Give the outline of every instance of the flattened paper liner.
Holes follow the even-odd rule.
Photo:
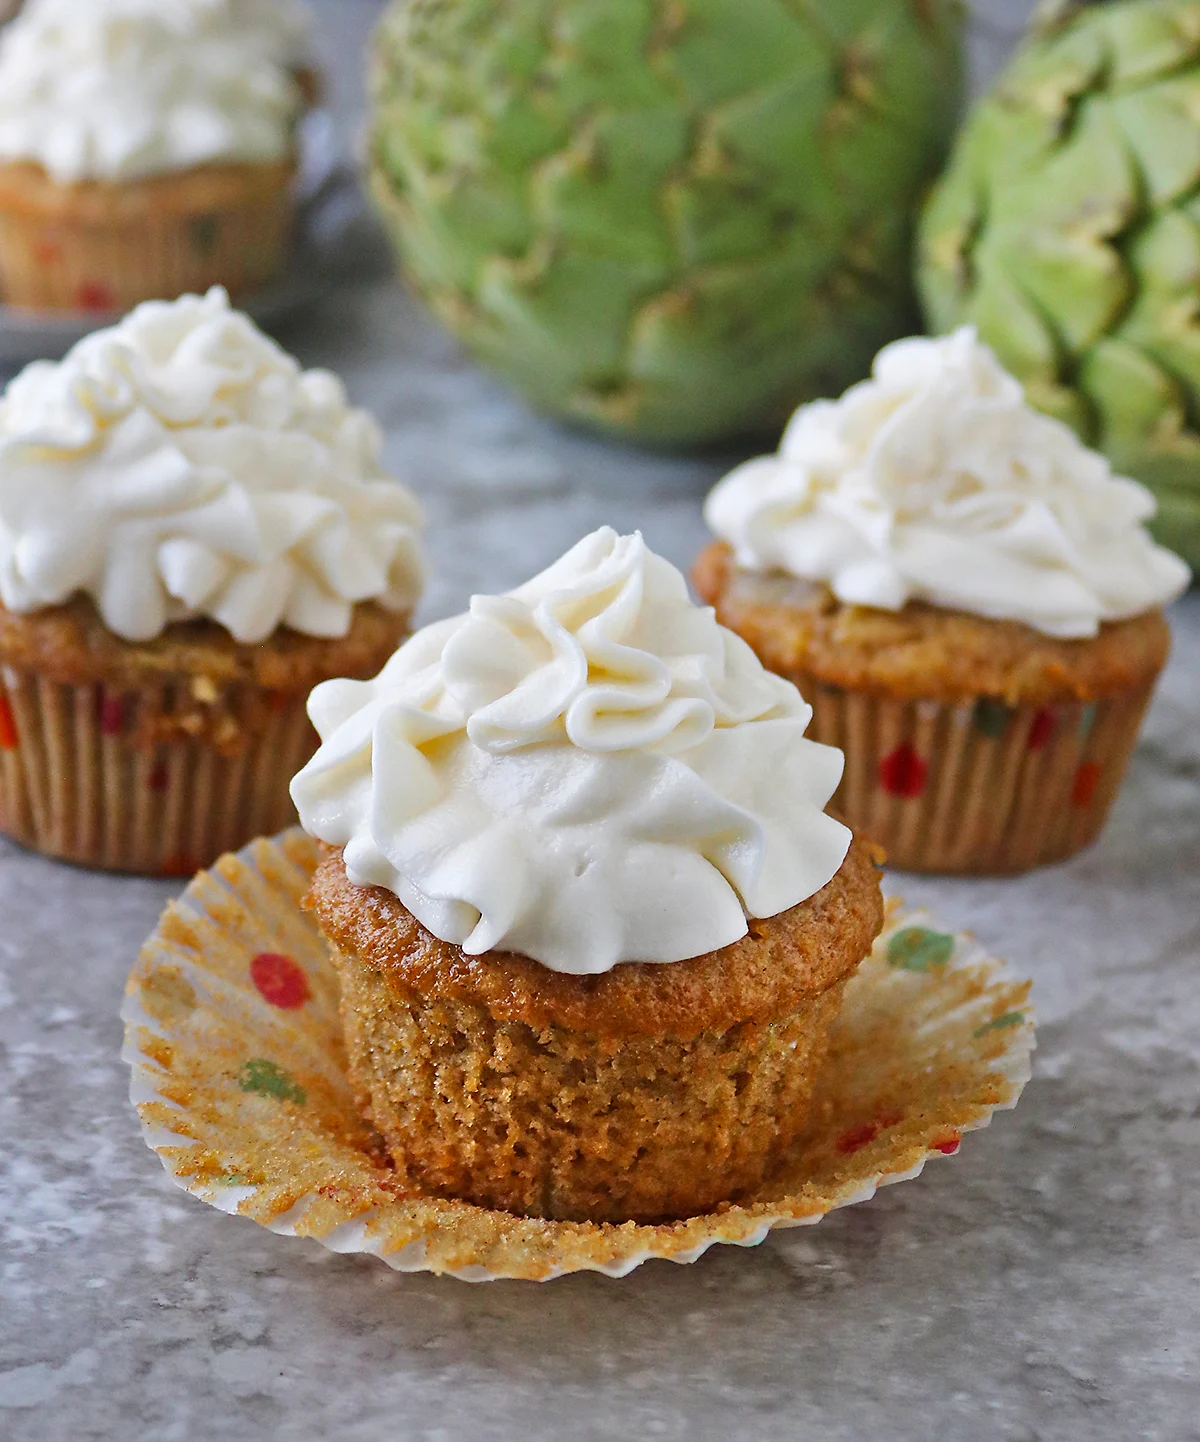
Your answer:
[[[658,1226],[548,1222],[404,1192],[396,1182],[376,1138],[355,1109],[340,1031],[336,977],[314,923],[298,906],[319,856],[315,844],[296,829],[223,857],[167,909],[130,975],[123,1013],[133,1100],[148,1142],[178,1185],[221,1210],[247,1216],[278,1233],[314,1238],[335,1252],[369,1252],[399,1271],[431,1270],[468,1280],[545,1279],[585,1269],[622,1277],[651,1257],[691,1263],[716,1243],[755,1246],[774,1228],[815,1223],[832,1209],[869,1199],[880,1185],[915,1177],[930,1157],[955,1153],[964,1132],[986,1126],[995,1110],[1014,1106],[1029,1076],[1034,1037],[1028,982],[1017,979],[966,935],[941,932],[927,915],[892,903],[886,930],[849,988],[814,1104],[813,1122],[771,1181],[720,1212]]]

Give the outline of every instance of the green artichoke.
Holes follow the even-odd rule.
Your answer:
[[[972,321],[1006,366],[1024,382],[1030,403],[1068,423],[1109,456],[1116,468],[1145,482],[1158,494],[1157,536],[1196,566],[1200,564],[1200,4],[1195,0],[1120,0],[1100,7],[1057,6],[1043,16],[989,97],[978,106],[924,215],[920,240],[920,289],[931,329],[944,330]]]
[[[880,345],[912,329],[919,314],[911,277],[915,213],[947,153],[960,95],[961,17],[957,0],[395,0],[374,41],[370,156],[374,190],[414,285],[467,347],[544,410],[651,443],[694,443],[776,427],[798,401],[860,379]]]

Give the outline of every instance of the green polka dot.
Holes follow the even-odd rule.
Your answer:
[[[1086,704],[1080,716],[1079,733],[1081,737],[1085,738],[1089,736],[1095,723],[1098,707],[1096,702]]]
[[[897,968],[923,973],[933,967],[945,965],[954,953],[954,936],[921,927],[908,927],[894,934],[888,942],[887,959],[890,965]]]
[[[218,222],[214,215],[201,215],[191,221],[191,242],[196,253],[202,257],[210,255],[216,244],[218,236]]]
[[[244,1063],[239,1073],[239,1086],[243,1091],[272,1097],[278,1100],[291,1101],[299,1105],[306,1101],[306,1093],[288,1072],[269,1059],[255,1058]]]
[[[980,1027],[973,1034],[975,1038],[979,1038],[990,1032],[1010,1028],[1021,1024],[1024,1020],[1023,1012],[1009,1011],[991,1020]]]
[[[984,698],[976,703],[973,715],[974,724],[981,733],[992,739],[1000,739],[1007,730],[1013,715],[1012,709],[1000,702],[990,698]]]

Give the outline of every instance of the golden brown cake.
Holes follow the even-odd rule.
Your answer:
[[[806,1122],[808,1102],[845,984],[868,952],[884,921],[878,874],[867,844],[855,841],[839,873],[818,894],[777,916],[753,923],[747,937],[723,949],[676,964],[625,964],[596,977],[564,976],[522,956],[500,953],[471,956],[431,935],[389,890],[350,883],[340,852],[327,857],[315,875],[309,899],[339,972],[351,1074],[365,1113],[385,1139],[402,1181],[424,1191],[530,1216],[595,1221],[653,1220],[707,1212],[759,1182]]]
[[[807,697],[806,682],[899,698],[962,702],[988,697],[1008,706],[1093,702],[1151,685],[1167,660],[1170,631],[1159,610],[1101,626],[1096,637],[1069,639],[1047,636],[1020,622],[986,618],[912,601],[896,612],[841,603],[826,586],[798,581],[781,572],[740,571],[729,546],[716,541],[702,552],[691,573],[698,595],[715,608],[719,620],[745,638],[768,668],[793,680]]]
[[[747,647],[689,599],[683,575],[634,537],[601,528],[525,585],[501,596],[474,596],[468,613],[420,630],[366,687],[327,682],[309,700],[323,746],[292,784],[303,826],[330,847],[308,897],[339,974],[350,1071],[364,1114],[385,1140],[404,1186],[533,1217],[616,1222],[686,1216],[718,1207],[760,1181],[802,1127],[842,991],[882,927],[883,909],[872,851],[823,809],[840,776],[841,756],[805,738],[808,710],[793,686],[764,670]]]

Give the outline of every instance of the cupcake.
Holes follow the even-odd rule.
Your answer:
[[[1150,494],[1082,445],[1067,427],[1030,409],[1019,386],[968,327],[946,338],[904,340],[881,351],[870,378],[835,402],[821,401],[797,410],[775,455],[749,461],[726,477],[706,500],[705,519],[719,540],[701,555],[693,573],[698,591],[771,669],[801,687],[814,706],[813,735],[846,752],[846,771],[833,805],[849,822],[881,844],[896,867],[923,871],[1003,874],[1062,860],[1097,837],[1121,781],[1170,640],[1161,609],[1185,589],[1190,574],[1182,560],[1153,542],[1144,526],[1155,510]]]
[[[39,0],[31,0],[0,38],[0,295],[11,305],[38,309],[100,312],[125,310],[142,300],[223,285],[236,295],[260,288],[277,274],[284,259],[292,225],[297,123],[313,80],[302,59],[307,10],[288,0]]]
[[[215,290],[204,296],[144,304],[118,325],[85,338],[60,364],[36,363],[17,376],[0,399],[0,830],[29,847],[82,864],[153,873],[190,873],[220,853],[293,821],[287,781],[316,749],[304,702],[313,685],[332,676],[373,675],[402,639],[420,584],[419,509],[412,495],[381,470],[379,429],[364,412],[350,407],[335,376],[302,369]]]
[[[710,1210],[759,1182],[805,1125],[815,1076],[844,990],[883,923],[878,879],[869,848],[823,810],[841,775],[841,754],[804,738],[811,711],[793,685],[764,671],[747,646],[689,600],[683,576],[635,537],[601,529],[517,591],[473,598],[468,613],[417,632],[371,682],[332,681],[314,690],[309,711],[323,744],[291,787],[304,827],[330,847],[307,898],[339,972],[350,1072],[363,1112],[388,1145],[401,1186],[529,1216],[598,1221],[679,1217]]]

